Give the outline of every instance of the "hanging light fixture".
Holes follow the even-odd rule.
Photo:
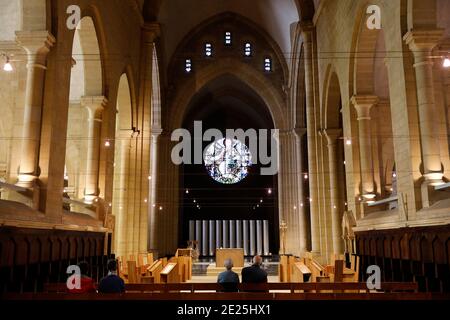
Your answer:
[[[449,68],[450,66],[450,59],[448,56],[444,58],[443,63],[443,67],[445,68]]]
[[[9,56],[6,55],[6,61],[3,67],[3,70],[7,72],[12,72],[13,70],[12,63],[11,65]]]

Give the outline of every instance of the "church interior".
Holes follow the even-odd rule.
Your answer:
[[[239,276],[243,267],[251,265],[254,256],[261,256],[268,276],[267,295],[260,294],[258,299],[315,297],[328,294],[327,298],[369,299],[383,295],[389,299],[448,297],[450,293],[450,0],[94,0],[0,0],[0,295],[50,299],[64,293],[69,267],[86,260],[95,283],[108,274],[108,260],[118,261],[118,274],[125,282],[125,292],[155,292],[173,299],[167,285],[184,300],[203,293],[206,300],[229,294],[232,299],[252,299],[251,293],[214,293],[218,274],[224,270],[224,260],[231,259]]]

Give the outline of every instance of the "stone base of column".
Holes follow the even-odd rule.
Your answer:
[[[363,201],[367,203],[374,202],[376,197],[376,194],[372,193],[365,193],[367,194],[362,194]]]
[[[16,184],[18,186],[24,188],[32,188],[35,184],[35,180],[39,178],[38,177],[34,175],[30,174],[19,174],[18,180]]]
[[[422,206],[425,208],[430,207],[434,202],[445,199],[447,195],[440,192],[436,192],[435,187],[439,185],[444,184],[443,177],[443,173],[429,173],[423,175],[425,179],[421,184],[421,188]]]

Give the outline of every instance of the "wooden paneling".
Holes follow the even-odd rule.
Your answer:
[[[92,266],[92,276],[97,280],[105,275],[106,262],[110,253],[103,257],[105,238],[105,234],[101,233],[54,230],[26,229],[7,227],[0,227],[0,270],[2,275],[0,279],[0,291],[22,292],[27,291],[35,292],[42,290],[44,283],[51,281],[65,281],[66,275],[65,271],[68,265],[76,263],[82,260],[87,260]]]
[[[445,226],[406,228],[383,230],[368,231],[356,233],[357,254],[361,257],[361,270],[363,279],[367,277],[365,271],[370,264],[377,264],[381,269],[382,273],[382,278],[394,281],[418,281],[420,291],[431,291],[450,292],[450,225]]]

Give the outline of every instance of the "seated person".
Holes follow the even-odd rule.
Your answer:
[[[77,264],[80,269],[81,276],[80,281],[80,289],[74,288],[67,289],[69,293],[91,293],[96,292],[95,284],[93,279],[86,274],[88,274],[89,266],[87,262],[86,261],[82,261]]]
[[[246,267],[242,269],[242,283],[257,284],[262,283],[266,283],[268,282],[267,273],[264,269],[261,268],[262,262],[262,257],[258,255],[253,258],[253,265],[249,267]]]
[[[117,274],[117,260],[109,260],[107,265],[108,271],[108,275],[102,279],[99,284],[98,289],[99,293],[121,293],[125,292],[125,285],[123,280]]]
[[[224,263],[226,270],[218,275],[218,279],[217,282],[222,285],[223,289],[222,291],[225,292],[237,292],[238,290],[237,286],[239,283],[239,278],[238,274],[232,271],[233,265],[233,261],[230,259],[226,259]]]

